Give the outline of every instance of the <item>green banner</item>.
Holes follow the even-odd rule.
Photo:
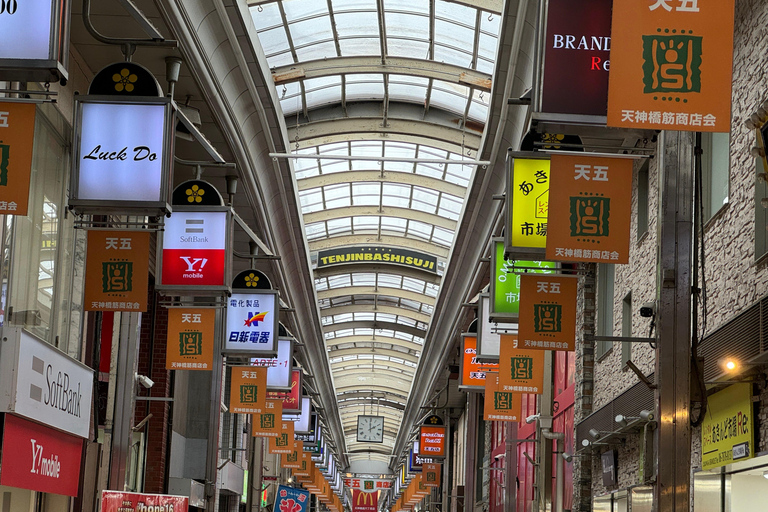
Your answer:
[[[504,258],[505,246],[504,241],[495,241],[492,265],[493,270],[492,283],[492,293],[490,313],[491,318],[495,315],[511,317],[519,315],[520,293],[520,275],[514,272],[549,273],[547,269],[556,269],[556,262],[536,261],[508,260]]]

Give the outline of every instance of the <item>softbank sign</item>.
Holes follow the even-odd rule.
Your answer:
[[[0,349],[0,412],[11,412],[84,438],[89,436],[93,374],[92,370],[19,328],[3,328],[2,336],[5,340]]]
[[[166,219],[163,237],[162,268],[162,284],[176,286],[225,286],[225,263],[228,217],[226,211],[208,212],[174,211],[170,218]]]

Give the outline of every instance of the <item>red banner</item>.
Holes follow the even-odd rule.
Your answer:
[[[378,508],[378,492],[366,492],[355,489],[353,489],[352,494],[353,501],[352,502],[352,512],[377,512]]]
[[[3,437],[2,456],[0,463],[0,485],[20,488],[49,493],[71,496],[77,496],[78,490],[82,449],[82,440],[36,423],[6,413]]]
[[[188,512],[188,497],[153,494],[146,494],[112,491],[102,491],[101,512],[146,512],[150,510],[168,512]]]

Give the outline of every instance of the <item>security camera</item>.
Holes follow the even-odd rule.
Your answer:
[[[655,302],[649,302],[644,304],[640,309],[640,316],[648,318],[654,316],[656,312],[656,306]]]
[[[504,453],[499,453],[493,458],[496,460],[498,460],[505,457],[506,454]]]
[[[136,381],[144,387],[148,389],[152,388],[154,385],[154,381],[152,380],[148,377],[143,375],[137,374],[135,376]]]
[[[527,424],[530,424],[537,420],[540,416],[540,413],[538,413],[527,417],[525,421],[526,421]]]

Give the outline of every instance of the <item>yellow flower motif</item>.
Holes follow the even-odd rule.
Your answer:
[[[200,189],[198,185],[193,185],[191,188],[186,190],[186,195],[188,196],[187,200],[191,203],[195,202],[199,203],[202,202],[202,197],[206,190]]]
[[[560,142],[564,139],[565,135],[563,134],[558,134],[542,133],[542,143],[556,143]],[[556,149],[561,147],[557,144],[551,146],[549,145],[544,146],[544,148],[551,149]]]
[[[137,75],[133,74],[132,75],[128,69],[122,69],[120,73],[113,74],[113,81],[116,82],[115,88],[117,92],[122,92],[124,89],[127,93],[133,91],[134,87],[133,83],[135,83],[138,79]]]
[[[259,277],[254,274],[255,273],[250,273],[249,275],[245,277],[245,283],[247,287],[255,287],[258,285]]]

